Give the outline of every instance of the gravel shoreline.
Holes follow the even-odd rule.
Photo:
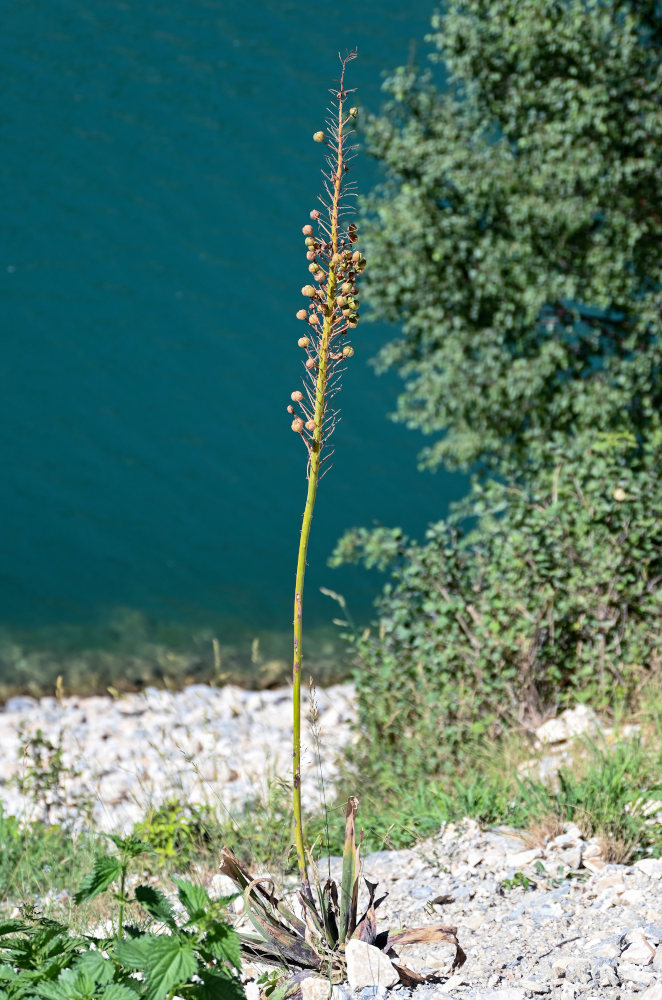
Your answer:
[[[4,752],[0,761],[0,797],[6,812],[32,819],[48,818],[77,830],[85,823],[107,832],[128,833],[149,807],[173,798],[207,804],[232,815],[266,789],[273,777],[289,776],[291,764],[291,693],[288,687],[253,692],[233,685],[217,688],[196,683],[176,692],[148,688],[140,694],[35,699],[23,696],[11,698],[0,711],[0,743]],[[316,691],[324,784],[332,788],[338,752],[352,739],[351,722],[354,717],[354,688],[347,683]],[[39,732],[62,752],[63,775],[59,790],[46,794],[38,804],[21,794],[15,782],[29,770],[30,760],[24,746]],[[309,723],[305,726],[302,764],[304,804],[311,807],[318,805],[318,760]],[[91,803],[89,819],[81,820],[80,804]],[[309,705],[304,706],[308,723]]]
[[[409,946],[399,953],[404,964],[435,980],[412,989],[354,982],[335,989],[335,1000],[379,1000],[388,996],[398,1000],[631,1000],[662,1000],[662,859],[644,859],[631,866],[606,864],[598,841],[584,840],[574,823],[535,843],[520,832],[503,828],[484,832],[469,819],[406,851],[380,851],[363,859],[363,874],[389,894],[377,912],[379,929],[441,923],[455,926],[468,961],[452,973],[452,945]],[[175,693],[153,689],[120,697],[10,699],[0,713],[0,737],[5,752],[0,763],[0,798],[7,813],[42,819],[46,806],[50,820],[80,825],[77,809],[83,795],[92,802],[91,823],[103,830],[128,831],[148,806],[175,796],[187,801],[215,803],[232,812],[254,797],[270,776],[289,773],[291,702],[288,688],[259,692],[194,685]],[[72,771],[64,776],[61,791],[38,808],[18,791],[16,780],[27,768],[21,748],[38,732],[62,749],[62,763]],[[333,757],[352,738],[351,723],[355,713],[353,687],[345,683],[317,693],[327,795],[334,785]],[[316,803],[318,774],[312,738],[304,756],[304,789],[311,805]],[[215,875],[209,888],[222,894],[224,876]],[[257,983],[247,982],[249,1000],[257,996]],[[333,875],[338,876],[338,859],[332,861]]]

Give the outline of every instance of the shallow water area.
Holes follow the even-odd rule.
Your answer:
[[[5,411],[0,438],[5,487],[0,494],[0,623],[6,630],[0,645],[21,645],[21,655],[0,654],[0,684],[35,692],[52,687],[58,674],[75,690],[138,686],[174,677],[211,678],[194,664],[174,662],[181,652],[212,666],[211,637],[219,638],[228,675],[246,669],[252,684],[251,642],[257,637],[264,651],[291,623],[296,543],[305,496],[305,456],[284,409],[301,376],[296,312],[307,271],[301,228],[320,191],[321,148],[312,141],[338,70],[337,51],[359,46],[351,81],[362,109],[379,107],[381,71],[408,61],[411,40],[423,38],[432,9],[426,0],[407,5],[371,2],[324,11],[326,41],[320,41],[319,19],[302,0],[280,4],[207,1],[130,5],[114,0],[42,0],[7,6],[0,43],[6,82],[0,131],[4,152],[0,168],[5,238],[0,256],[0,283],[7,334],[0,381]],[[339,609],[319,587],[343,592],[356,622],[366,623],[379,579],[354,568],[330,571],[325,563],[339,534],[352,524],[394,523],[421,534],[426,522],[444,514],[455,480],[417,474],[416,452],[422,441],[385,418],[395,406],[397,380],[376,377],[368,363],[390,331],[365,322],[355,338],[356,355],[346,375],[333,471],[322,484],[309,556],[305,629],[329,629]],[[135,641],[162,644],[162,652],[127,649],[134,661],[124,673],[114,658],[118,641],[128,644],[132,616],[150,623]],[[360,155],[354,174],[363,193],[377,180],[373,165]],[[172,642],[151,635],[169,628],[189,635]],[[267,651],[266,660],[290,655]]]

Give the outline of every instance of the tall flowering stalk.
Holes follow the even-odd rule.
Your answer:
[[[312,139],[327,146],[326,167],[323,171],[324,194],[320,199],[323,209],[310,211],[311,222],[303,227],[310,273],[315,284],[306,284],[301,290],[309,305],[297,311],[297,318],[307,324],[307,333],[299,338],[298,344],[305,352],[303,390],[292,391],[288,412],[293,415],[292,430],[301,436],[308,454],[307,477],[308,485],[299,544],[294,605],[293,714],[293,806],[297,860],[303,891],[310,895],[301,810],[301,679],[302,657],[302,606],[307,551],[318,482],[332,453],[329,442],[340,413],[330,405],[340,388],[345,362],[355,353],[347,337],[359,320],[356,279],[365,267],[365,260],[354,246],[358,240],[354,223],[346,224],[346,217],[352,206],[346,203],[354,194],[354,186],[345,179],[356,148],[351,143],[352,125],[358,114],[356,107],[347,107],[350,91],[344,90],[345,65],[357,55],[353,51],[343,59],[339,87],[331,90],[333,100],[326,122],[326,131],[316,132]]]
[[[301,288],[308,305],[296,314],[308,327],[298,344],[305,352],[303,390],[294,390],[288,410],[292,417],[292,430],[302,437],[307,453],[307,494],[300,536],[294,602],[293,723],[293,805],[296,851],[301,885],[297,895],[301,910],[295,914],[288,901],[277,896],[273,879],[268,876],[253,877],[226,846],[221,851],[220,869],[243,895],[246,913],[258,934],[239,933],[244,955],[289,969],[289,975],[270,995],[270,1000],[303,1000],[303,982],[312,975],[323,976],[336,984],[347,978],[347,950],[355,939],[383,950],[383,962],[396,946],[422,942],[449,941],[457,947],[454,967],[465,961],[454,928],[440,925],[378,934],[375,911],[385,897],[375,898],[377,886],[366,880],[368,896],[366,910],[360,917],[358,907],[360,873],[355,821],[360,800],[350,796],[346,806],[342,875],[340,885],[330,878],[321,881],[315,865],[311,864],[315,894],[311,891],[303,829],[301,803],[301,712],[302,608],[307,549],[318,482],[332,453],[329,442],[340,415],[331,404],[338,392],[346,361],[354,354],[348,337],[359,321],[356,281],[366,264],[356,247],[356,225],[346,221],[353,186],[345,179],[355,147],[351,145],[352,125],[358,109],[346,106],[351,92],[344,89],[345,65],[356,56],[354,51],[341,60],[342,71],[324,131],[315,132],[313,138],[327,147],[322,210],[310,212],[311,223],[303,227],[310,272],[315,283]],[[409,988],[427,980],[400,963],[393,965],[394,974]]]

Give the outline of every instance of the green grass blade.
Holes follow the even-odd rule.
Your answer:
[[[355,827],[355,819],[360,801],[355,797],[350,797],[347,803],[346,814],[345,843],[343,855],[343,863],[341,889],[339,933],[339,943],[343,944],[353,931],[356,924],[356,889],[358,881],[358,851],[356,846]]]

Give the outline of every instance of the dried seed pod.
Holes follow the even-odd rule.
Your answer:
[[[309,298],[313,298],[316,297],[316,289],[311,285],[306,285],[302,287],[301,292],[302,295]]]
[[[296,390],[291,393],[291,399],[295,402],[300,402],[303,398],[303,394],[300,390]]]
[[[346,294],[351,294],[354,290],[353,285],[351,281],[345,281],[341,287],[341,291]]]
[[[316,255],[314,250],[309,250],[306,255],[306,259],[310,261],[316,260],[315,259]]]
[[[339,294],[336,298],[336,303],[340,308],[344,307],[347,303],[347,301],[345,297]]]
[[[351,258],[355,263],[360,261],[361,260],[361,256],[360,251],[359,252],[358,250],[353,253]]]
[[[299,417],[295,417],[291,425],[292,430],[297,433],[301,433],[303,429],[304,425],[303,419]]]
[[[308,358],[308,359],[305,364],[305,366],[308,370],[312,370],[316,365],[316,361],[312,358]]]
[[[325,138],[325,133],[322,131],[318,131],[313,134],[313,140],[316,142],[324,142]]]
[[[294,407],[290,403],[287,407],[287,412],[290,414],[294,414]]]
[[[308,311],[305,309],[299,309],[296,314],[296,318],[300,320],[307,320],[308,316]]]
[[[309,266],[309,271],[314,274],[320,270],[320,266],[316,262],[312,262]]]
[[[302,227],[302,232],[304,236],[312,236],[313,234],[313,228],[311,225],[307,224]]]
[[[348,227],[347,235],[351,243],[355,243],[358,241],[357,228],[356,224],[352,223]]]
[[[315,209],[312,209],[310,213],[310,217],[312,220],[316,220],[320,218],[320,214],[319,210]]]
[[[355,317],[350,317],[347,322],[347,326],[352,329],[356,327],[358,324],[358,319],[359,319],[358,315],[353,316]]]
[[[354,353],[354,348],[350,345],[346,345],[343,349],[342,353],[345,358],[353,357]]]
[[[309,338],[305,336],[298,338],[298,346],[301,348],[305,348],[309,346],[310,342]]]

